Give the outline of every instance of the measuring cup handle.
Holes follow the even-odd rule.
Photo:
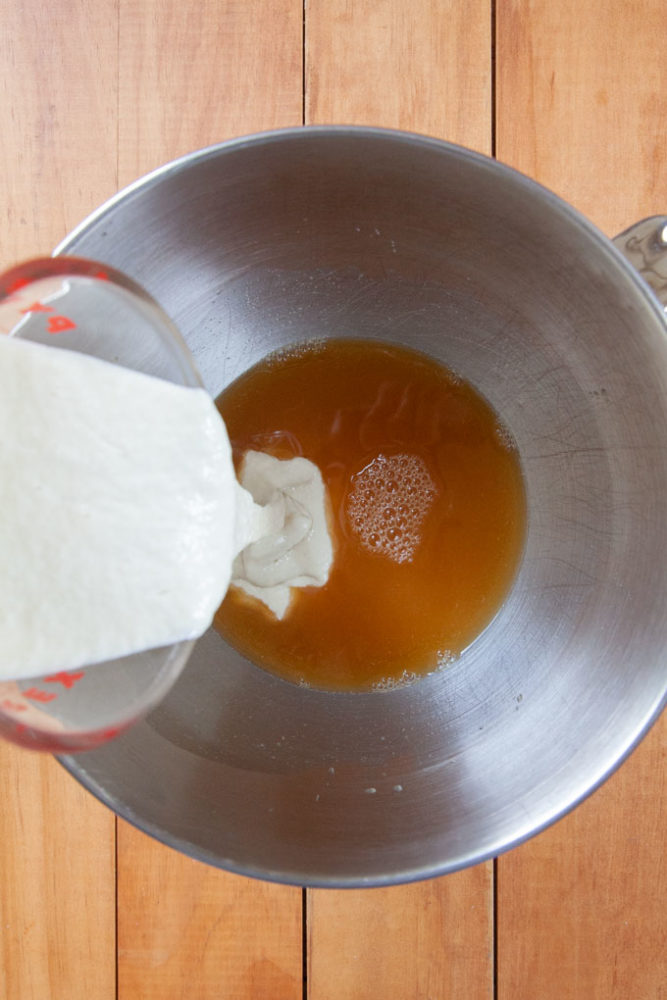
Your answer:
[[[613,239],[613,243],[638,272],[651,288],[667,312],[667,216],[653,216],[640,221],[625,230]]]

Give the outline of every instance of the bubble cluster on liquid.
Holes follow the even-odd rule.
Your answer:
[[[512,435],[508,429],[499,422],[496,422],[494,429],[494,435],[497,442],[507,451],[516,451],[516,443]]]
[[[348,522],[367,550],[387,557],[400,564],[411,561],[421,539],[420,528],[437,494],[437,489],[422,458],[418,455],[401,453],[389,456],[379,455],[354,477],[353,486],[345,503]]]
[[[386,677],[372,683],[372,689],[375,691],[389,691],[404,687],[412,683],[418,679],[419,675],[413,671],[404,670],[400,676],[394,677]]]
[[[263,360],[264,365],[268,368],[278,367],[284,363],[312,356],[324,350],[327,346],[327,342],[325,338],[315,336],[299,343],[286,345],[275,350]]]

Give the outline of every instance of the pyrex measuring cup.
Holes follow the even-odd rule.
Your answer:
[[[167,316],[143,289],[115,270],[88,260],[64,257],[32,260],[0,275],[0,334],[24,338],[58,349],[77,351],[186,386],[200,386],[200,380],[186,345]],[[194,643],[190,641],[118,658],[85,670],[63,671],[25,681],[0,681],[0,734],[24,747],[58,752],[87,749],[107,741],[137,721],[159,702],[181,673]],[[34,609],[34,628],[40,628],[39,608]],[[11,434],[11,427],[2,431]]]

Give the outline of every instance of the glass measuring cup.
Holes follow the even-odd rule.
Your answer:
[[[33,260],[0,274],[0,335],[20,337],[61,349],[77,351],[186,386],[202,385],[188,349],[176,328],[154,300],[137,284],[108,266],[78,258],[59,257]],[[24,681],[0,681],[0,735],[22,746],[55,752],[72,752],[101,745],[139,720],[164,697],[185,666],[194,642],[188,641],[119,658],[85,669],[61,672]],[[35,628],[39,628],[39,609],[35,610]]]

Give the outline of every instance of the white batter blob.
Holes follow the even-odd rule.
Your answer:
[[[280,550],[296,574],[280,581],[289,587],[314,578],[288,550],[300,545],[291,494],[281,490],[263,510],[236,483],[227,431],[213,402],[204,389],[183,387],[74,352],[0,335],[0,679],[21,679],[79,667],[199,636],[209,625],[229,585],[234,557],[249,541],[253,549],[267,533],[266,551]],[[308,514],[326,529],[322,491],[322,513]],[[258,550],[247,561],[254,568]]]
[[[264,603],[277,618],[282,619],[288,610],[294,587],[321,586],[327,582],[333,558],[333,550],[327,523],[325,490],[319,469],[307,459],[299,457],[283,461],[262,452],[249,451],[245,454],[239,481],[261,508],[264,523],[256,534],[258,539],[241,551],[233,565],[232,583]]]

